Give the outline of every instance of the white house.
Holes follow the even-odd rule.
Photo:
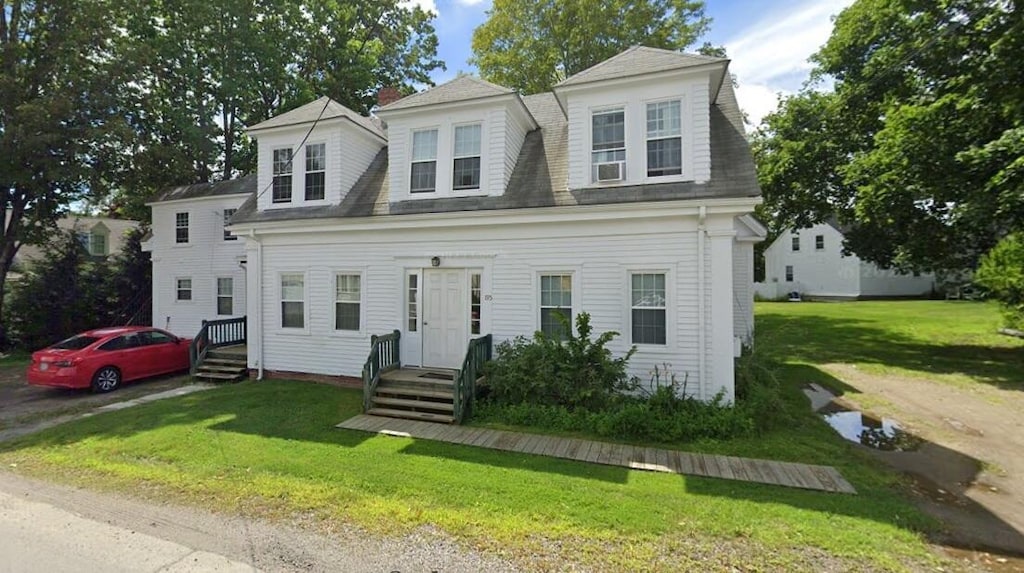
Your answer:
[[[843,233],[835,222],[826,222],[804,229],[791,229],[779,235],[765,250],[765,282],[756,284],[755,289],[759,296],[769,299],[781,298],[792,292],[798,292],[804,297],[845,299],[920,296],[932,292],[936,279],[931,273],[903,273],[893,270],[884,270],[851,254],[843,255]]]
[[[372,336],[399,331],[401,364],[456,369],[463,363],[469,341],[491,333],[495,342],[538,331],[559,332],[555,313],[590,313],[595,331],[618,330],[613,350],[622,354],[635,345],[630,372],[647,381],[654,366],[666,364],[701,398],[734,395],[734,359],[752,331],[752,248],[765,231],[749,214],[762,199],[725,59],[636,47],[563,81],[551,92],[529,96],[468,76],[382,106],[371,120],[325,98],[248,128],[258,143],[258,175],[225,184],[238,192],[208,195],[173,190],[153,202],[154,240],[154,310],[176,334],[194,336],[201,319],[214,319],[215,278],[234,278],[235,313],[248,315],[248,365],[260,378],[269,372],[358,377],[367,361]],[[232,254],[219,257],[212,252],[224,246],[216,213],[237,205],[230,224]],[[178,245],[176,219],[189,212],[189,246]],[[181,279],[191,279],[189,300],[180,300]]]
[[[125,238],[131,230],[139,228],[139,221],[106,217],[70,214],[60,218],[56,222],[57,229],[64,231],[73,231],[89,254],[95,257],[105,257],[120,252],[124,245]],[[43,257],[43,247],[36,245],[22,245],[15,259],[15,265],[29,265]]]

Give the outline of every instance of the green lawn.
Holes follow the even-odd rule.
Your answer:
[[[790,364],[852,363],[869,372],[929,378],[936,381],[964,386],[980,383],[1013,389],[1024,388],[1024,340],[997,334],[1000,318],[996,304],[966,301],[865,301],[842,303],[759,303],[755,304],[758,350]]]

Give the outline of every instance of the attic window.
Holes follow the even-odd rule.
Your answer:
[[[325,171],[326,167],[325,144],[320,143],[316,144],[306,145],[305,201],[322,200],[325,198]]]
[[[292,148],[273,149],[273,164],[272,203],[286,203],[291,202],[292,196]]]
[[[624,179],[624,164],[626,157],[624,110],[620,108],[594,112],[592,116],[592,178],[593,182],[604,181],[615,181]]]
[[[815,250],[824,250],[825,246],[824,239],[824,235],[815,235]]]
[[[436,166],[438,133],[436,129],[413,131],[410,185],[410,193],[427,193],[436,191]]]
[[[179,212],[175,214],[175,242],[178,244],[185,244],[189,243],[189,212]]]
[[[800,236],[793,236],[791,239],[791,250],[794,252],[800,252]]]
[[[90,235],[89,253],[94,256],[106,256],[108,252],[107,235],[93,231]]]
[[[681,175],[682,171],[681,103],[678,99],[664,102],[648,103],[646,108],[647,132],[647,176],[652,177]]]
[[[481,124],[476,124],[456,126],[454,132],[453,190],[459,190],[480,189],[481,154]]]

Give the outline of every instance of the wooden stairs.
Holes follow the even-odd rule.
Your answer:
[[[457,373],[455,370],[428,368],[401,368],[382,372],[375,391],[371,399],[371,406],[366,413],[372,415],[445,423],[454,423],[454,379]]]
[[[248,371],[245,345],[233,345],[210,349],[197,366],[193,378],[200,381],[217,382],[237,382],[248,378]]]

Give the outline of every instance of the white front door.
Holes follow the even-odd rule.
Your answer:
[[[466,273],[464,269],[446,270],[431,270],[424,271],[424,280],[423,357],[424,366],[459,369],[463,360],[468,342],[467,333],[468,313]]]

